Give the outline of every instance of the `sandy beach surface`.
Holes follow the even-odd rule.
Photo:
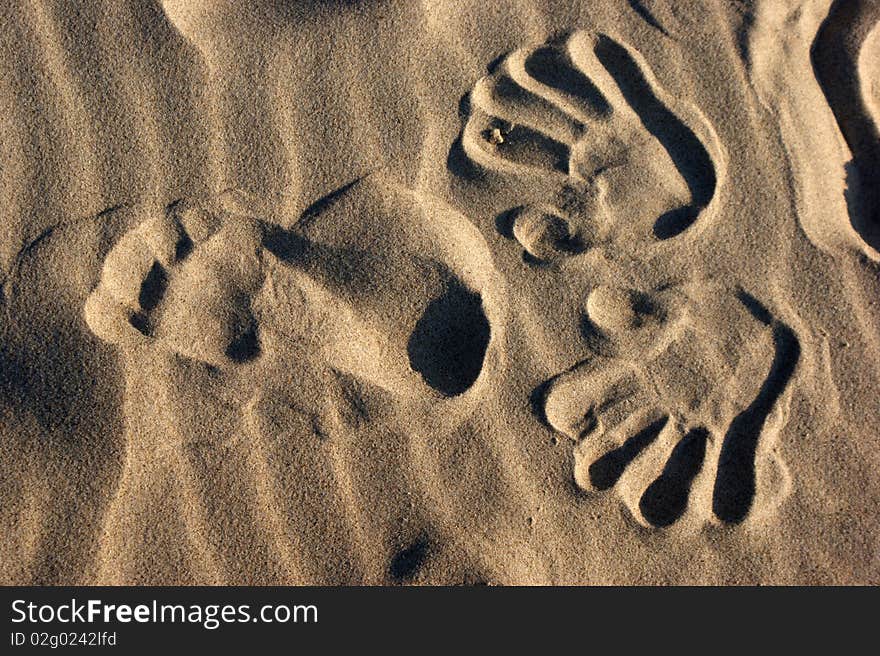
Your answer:
[[[11,0],[0,7],[0,308],[0,584],[880,584],[880,3],[876,0],[509,0],[451,1]]]

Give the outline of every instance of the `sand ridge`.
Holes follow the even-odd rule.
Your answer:
[[[18,583],[347,584],[452,583],[877,583],[878,358],[876,204],[870,179],[877,167],[876,3],[819,0],[691,5],[673,0],[579,3],[282,3],[122,2],[111,10],[35,0],[4,10],[4,77],[3,203],[9,218],[3,245],[0,405],[2,488],[0,581]]]

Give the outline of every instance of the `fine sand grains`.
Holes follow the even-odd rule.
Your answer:
[[[880,580],[878,323],[878,3],[868,0],[561,2],[117,2],[112,7],[30,0],[3,5],[0,55],[3,128],[0,196],[5,218],[0,279],[0,582],[55,584],[417,584],[876,583]]]

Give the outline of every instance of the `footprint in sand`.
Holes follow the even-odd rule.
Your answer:
[[[615,249],[669,239],[685,232],[707,214],[717,191],[716,163],[721,160],[720,147],[708,123],[692,108],[674,100],[659,86],[642,58],[608,36],[579,31],[563,40],[513,52],[499,61],[490,74],[478,81],[467,100],[467,113],[459,144],[469,169],[515,182],[524,199],[497,219],[500,232],[520,242],[527,262],[543,263],[614,243]]]
[[[291,231],[241,212],[241,201],[227,196],[195,202],[181,201],[145,212],[144,220],[124,235],[107,255],[99,284],[86,301],[85,320],[96,335],[130,353],[152,347],[216,369],[227,370],[286,355],[289,350],[308,352],[308,360],[324,359],[327,365],[406,398],[452,399],[467,392],[480,377],[491,334],[492,286],[498,282],[478,233],[451,210],[434,212],[422,227],[410,220],[424,213],[419,200],[377,177],[355,183],[307,212]],[[366,199],[377,204],[397,202],[405,220],[390,222],[398,213],[367,212]],[[358,223],[344,218],[346,210],[363,211]],[[345,206],[353,196],[360,201],[342,210],[327,211],[334,204]],[[339,215],[332,225],[325,219],[329,214]]]
[[[252,215],[247,198],[230,195],[143,209],[141,220],[120,238],[106,258],[99,283],[85,303],[85,322],[98,337],[117,346],[124,359],[129,442],[120,491],[108,515],[109,554],[132,554],[149,547],[126,542],[172,517],[183,517],[195,553],[202,553],[204,580],[253,580],[253,572],[264,572],[267,580],[381,582],[399,569],[394,558],[428,528],[427,513],[414,509],[403,464],[411,439],[436,438],[456,429],[477,408],[499,365],[497,342],[504,330],[501,282],[482,237],[470,222],[450,208],[422,198],[374,174],[329,195],[304,212],[291,229]],[[137,496],[151,489],[171,489],[182,500],[158,520],[146,504],[145,519],[131,520],[132,508],[145,506]],[[123,569],[130,572],[149,566],[149,553],[140,560]],[[232,554],[222,544],[237,539],[246,548]],[[117,572],[119,555],[107,560]],[[166,547],[165,561],[177,547]],[[326,541],[337,541],[330,554]]]
[[[594,355],[550,380],[540,390],[540,407],[549,426],[574,441],[574,482],[581,491],[617,490],[635,518],[647,526],[666,527],[687,516],[703,522],[711,513],[725,523],[740,523],[749,514],[757,497],[767,504],[785,491],[784,469],[774,453],[772,435],[778,430],[782,411],[778,403],[796,367],[800,349],[795,334],[746,292],[733,293],[705,283],[644,293],[599,285],[590,292],[584,308],[583,334]]]

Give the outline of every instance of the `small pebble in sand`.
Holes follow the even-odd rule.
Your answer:
[[[498,145],[503,144],[505,140],[502,132],[500,128],[495,127],[488,131],[487,139],[490,143],[494,145]]]

